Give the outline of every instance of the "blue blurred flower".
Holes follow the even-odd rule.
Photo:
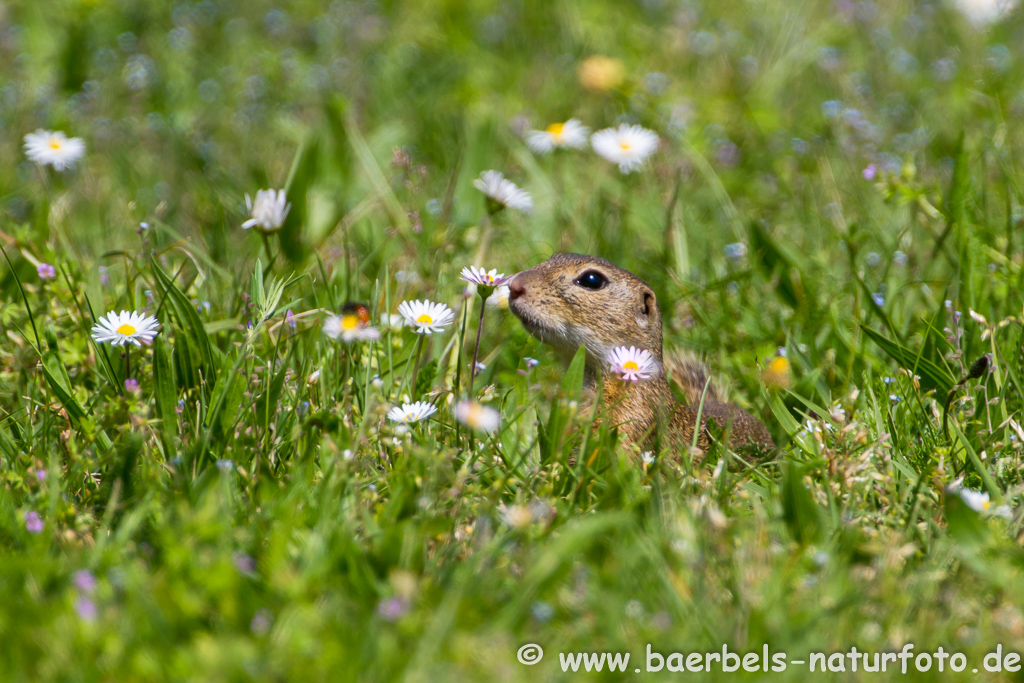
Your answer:
[[[742,260],[745,256],[747,252],[747,248],[745,244],[740,242],[727,244],[724,249],[724,251],[726,256],[730,261],[737,262]]]
[[[548,622],[554,615],[554,610],[552,606],[546,602],[542,601],[535,601],[531,607],[531,613],[534,619],[543,623]]]

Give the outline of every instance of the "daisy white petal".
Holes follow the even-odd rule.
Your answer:
[[[357,341],[379,339],[380,333],[378,329],[368,325],[355,313],[344,313],[340,315],[332,315],[324,322],[323,333],[333,340],[339,340],[345,343],[351,343]]]
[[[478,268],[474,266],[470,266],[462,269],[460,279],[467,282],[487,287],[499,287],[510,279],[503,274],[499,274],[495,268],[489,271],[482,268]]]
[[[405,320],[406,324],[414,328],[418,334],[431,334],[435,332],[439,332],[445,327],[451,324],[454,319],[454,312],[444,304],[424,300],[422,301],[403,301],[399,306],[398,311]]]
[[[643,350],[632,347],[619,346],[612,350],[609,359],[611,371],[623,380],[635,382],[648,379],[658,372],[658,360],[647,350]]]
[[[287,202],[284,190],[267,189],[258,191],[254,201],[246,193],[245,197],[247,209],[251,217],[242,224],[242,229],[248,229],[254,227],[261,232],[269,233],[279,230],[283,225],[292,205]]]
[[[500,415],[498,411],[480,404],[474,401],[460,401],[456,406],[454,412],[456,418],[459,422],[477,430],[490,433],[496,431],[500,425]]]
[[[607,160],[618,165],[621,173],[628,174],[640,168],[646,159],[655,152],[660,142],[659,138],[654,132],[637,125],[622,124],[616,128],[610,128],[595,132],[591,138],[591,144],[595,152]]]
[[[130,343],[140,347],[143,343],[150,344],[158,333],[160,324],[155,317],[145,315],[135,312],[122,311],[119,313],[111,312],[99,319],[92,329],[93,339],[98,343],[109,343],[116,346]]]
[[[552,123],[544,130],[531,130],[526,137],[527,146],[537,154],[546,154],[556,149],[581,149],[586,147],[590,130],[576,119],[571,119],[563,123]]]
[[[395,406],[388,412],[387,416],[390,420],[403,423],[411,423],[420,421],[436,413],[437,407],[428,402],[423,401],[419,401],[411,404],[405,402],[401,407]]]
[[[988,493],[977,491],[963,487],[963,480],[961,477],[948,487],[948,492],[955,495],[959,496],[964,503],[973,510],[982,514],[1007,518],[1013,517],[1008,505],[992,507],[990,497]]]
[[[69,138],[62,131],[50,131],[39,129],[33,133],[27,134],[24,139],[24,150],[28,159],[42,166],[51,165],[56,171],[61,172],[71,167],[85,155],[85,142],[79,138]]]
[[[521,189],[513,183],[505,178],[501,172],[494,170],[489,170],[483,172],[473,183],[475,187],[485,194],[488,200],[489,211],[493,214],[504,208],[516,209],[526,214],[531,214],[533,207],[532,196],[526,191]]]

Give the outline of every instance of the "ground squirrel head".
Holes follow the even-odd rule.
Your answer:
[[[650,351],[660,362],[662,358],[662,323],[654,292],[646,283],[631,273],[603,259],[579,254],[555,254],[546,261],[528,270],[518,273],[509,283],[509,307],[532,335],[570,356],[583,344],[588,350],[588,366],[592,369],[606,367],[609,353],[617,346],[633,346]]]

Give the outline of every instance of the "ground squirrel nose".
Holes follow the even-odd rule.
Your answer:
[[[509,300],[515,300],[524,294],[526,290],[524,284],[521,283],[518,277],[515,277],[509,284]]]

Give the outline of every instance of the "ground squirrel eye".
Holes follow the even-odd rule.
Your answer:
[[[590,270],[583,273],[575,280],[575,284],[590,290],[598,290],[604,287],[608,281],[602,274],[594,270]]]

